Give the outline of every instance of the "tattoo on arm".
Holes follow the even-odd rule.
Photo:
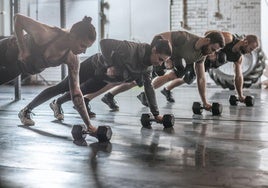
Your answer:
[[[69,76],[69,80],[70,90],[73,102],[76,108],[84,122],[88,127],[90,124],[89,116],[88,116],[84,102],[83,96],[81,90],[80,91],[79,76],[79,63],[77,59],[77,57],[74,57],[72,62],[68,64]]]

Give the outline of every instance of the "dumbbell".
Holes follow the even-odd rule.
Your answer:
[[[254,100],[255,102],[254,97],[255,96],[246,96],[244,103],[247,105],[245,106],[254,106]],[[239,101],[238,97],[234,96],[236,95],[232,95],[229,97],[229,101],[230,105],[234,106],[238,106],[237,105]]]
[[[152,122],[156,122],[156,121],[152,115],[148,113],[144,113],[143,115],[142,113],[141,120],[140,118],[142,126],[146,128],[152,128],[151,126]],[[163,118],[162,125],[163,123],[164,128],[169,128],[174,126],[174,123],[175,119],[173,114],[165,114],[164,116],[163,114]]]
[[[222,111],[222,104],[218,103],[212,103],[212,107],[211,109],[212,115],[218,116],[216,115],[221,115]],[[195,114],[199,114],[201,115],[203,111],[203,109],[204,109],[206,108],[202,106],[200,102],[194,102],[192,108],[193,113]]]
[[[112,130],[110,126],[99,126],[96,133],[96,138],[97,138],[99,142],[106,142],[110,140],[112,136]],[[83,125],[74,125],[71,132],[74,140],[74,142],[84,142],[84,141],[86,137],[89,132],[83,131]]]

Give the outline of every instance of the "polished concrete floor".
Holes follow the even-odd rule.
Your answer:
[[[56,122],[48,105],[50,101],[36,108],[34,119],[37,125],[30,127],[22,126],[17,116],[18,112],[36,95],[45,87],[31,87],[23,86],[22,91],[22,101],[13,101],[14,94],[12,86],[0,86],[0,187],[61,188],[85,187],[100,188],[104,187],[111,188],[131,187],[144,188],[180,187],[185,188],[250,188],[268,188],[268,90],[260,89],[245,90],[246,94],[255,95],[255,107],[247,107],[243,104],[233,107],[229,106],[228,97],[235,92],[218,88],[208,88],[208,97],[211,102],[219,102],[223,104],[223,112],[221,117],[213,117],[210,112],[204,111],[202,117],[193,116],[191,108],[193,101],[200,101],[196,87],[182,87],[174,90],[176,103],[171,104],[166,102],[159,90],[156,91],[161,113],[173,113],[176,118],[174,130],[164,130],[161,124],[153,124],[153,130],[142,130],[140,123],[140,115],[144,112],[149,112],[147,108],[142,106],[135,97],[142,89],[136,88],[116,96],[120,108],[119,112],[111,112],[107,106],[101,102],[100,97],[92,101],[91,105],[97,115],[91,122],[95,125],[110,125],[114,133],[110,143],[100,144],[92,137],[87,137],[88,147],[83,147],[73,144],[71,134],[71,126],[82,122],[70,101],[63,106],[66,119],[62,122]]]

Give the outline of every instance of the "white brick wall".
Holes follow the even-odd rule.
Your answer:
[[[190,32],[197,34],[202,35],[205,31],[213,29],[228,31],[233,33],[242,34],[255,34],[260,37],[261,31],[261,9],[260,5],[262,0],[219,0],[219,13],[223,16],[221,17],[223,18],[215,17],[215,14],[218,10],[217,0],[187,0],[187,13],[187,23]],[[171,30],[176,30],[181,29],[180,22],[183,21],[183,0],[173,0],[173,4],[171,10]]]
[[[173,0],[173,4],[171,7],[171,30],[180,30],[185,29],[192,33],[199,35],[203,35],[207,30],[215,30],[228,31],[232,33],[241,34],[254,34],[261,37],[261,0],[196,0],[186,0],[186,5],[187,9],[186,14],[186,23],[189,28],[182,28],[180,24],[183,20],[183,0]],[[210,78],[208,74],[206,76],[208,83],[215,84]],[[216,11],[220,13],[221,17],[215,16]]]

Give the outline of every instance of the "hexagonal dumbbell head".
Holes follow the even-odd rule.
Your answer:
[[[143,127],[148,128],[152,128],[151,125],[151,120],[150,122],[151,117],[150,114],[146,113],[142,114],[142,115],[140,120]]]
[[[231,95],[229,98],[229,101],[230,105],[235,106],[237,106],[238,102],[238,100],[236,96],[235,95]]]
[[[110,141],[110,140],[112,136],[112,130],[110,126],[99,126],[97,130],[97,135],[96,133],[97,138],[99,141],[100,142],[106,142]]]
[[[85,139],[86,135],[85,133],[84,135],[82,129],[84,128],[80,125],[74,125],[72,128],[72,129],[71,133],[74,140],[80,140]]]
[[[221,115],[222,111],[222,107],[223,109],[222,104],[218,103],[212,103],[212,115],[218,116],[216,115]]]
[[[192,108],[193,113],[196,114],[200,114],[201,115],[203,111],[203,109],[200,102],[194,102]]]
[[[254,106],[254,104],[255,100],[253,96],[246,96],[245,101],[246,106],[251,107],[249,106]]]
[[[87,143],[85,139],[86,138],[86,134],[83,134],[83,125],[74,125],[72,128],[72,129],[71,133],[74,140],[73,143],[80,146],[87,146]]]
[[[169,128],[174,126],[175,118],[173,114],[165,114],[163,117],[163,125],[165,128]]]

